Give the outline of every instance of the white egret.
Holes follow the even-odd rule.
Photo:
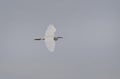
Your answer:
[[[45,34],[44,38],[33,39],[36,40],[44,40],[46,45],[46,46],[50,52],[53,52],[55,49],[55,41],[56,41],[60,38],[64,38],[62,37],[57,37],[55,36],[56,28],[54,27],[55,26],[50,24],[47,29],[45,33]]]

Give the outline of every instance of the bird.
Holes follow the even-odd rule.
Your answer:
[[[49,24],[47,29],[45,33],[45,36],[42,38],[36,38],[33,40],[44,40],[46,45],[46,46],[50,52],[54,52],[55,48],[55,42],[59,40],[57,39],[62,39],[64,37],[57,36],[59,37],[55,36],[56,29],[54,25],[53,24]]]

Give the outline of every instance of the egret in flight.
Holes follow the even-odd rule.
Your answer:
[[[37,38],[33,40],[44,40],[46,45],[46,46],[50,52],[53,52],[55,49],[55,42],[60,38],[64,38],[62,37],[57,37],[55,36],[56,28],[54,27],[55,26],[50,24],[47,29],[45,33],[45,36],[42,38]]]

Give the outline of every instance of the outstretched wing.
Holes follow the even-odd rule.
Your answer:
[[[55,36],[56,28],[55,29],[54,25],[49,25],[46,31],[45,36],[46,37],[54,37]]]
[[[53,52],[55,49],[55,40],[54,42],[53,38],[46,38],[45,41],[46,46],[50,52]]]
[[[56,29],[53,25],[49,25],[46,31],[45,36],[45,40],[46,46],[50,52],[53,52],[55,49],[55,43],[54,38],[56,30]]]

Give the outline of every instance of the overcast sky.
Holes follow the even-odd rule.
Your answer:
[[[0,0],[0,79],[120,79],[120,0]],[[54,24],[57,30],[56,35],[64,37],[64,39],[57,40],[55,52],[49,52],[45,46],[44,41],[37,41],[33,40],[34,38],[43,37],[46,29],[49,24]]]

